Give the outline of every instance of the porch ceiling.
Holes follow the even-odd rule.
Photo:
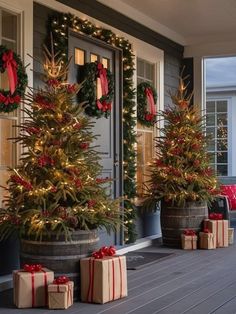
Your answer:
[[[191,45],[205,42],[223,40],[228,41],[235,40],[236,22],[236,0],[193,0],[189,1],[183,0],[111,0],[97,0],[105,5],[109,6],[118,11],[149,27],[167,37],[184,45]]]

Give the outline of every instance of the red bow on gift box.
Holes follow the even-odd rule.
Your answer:
[[[220,213],[213,213],[209,214],[209,219],[214,220],[222,220],[223,219],[223,215]]]
[[[25,264],[23,267],[24,271],[29,272],[38,272],[42,271],[42,267],[44,267],[40,264]]]
[[[197,233],[193,230],[191,229],[187,229],[185,230],[184,230],[183,234],[189,236],[195,236],[196,234]]]
[[[55,284],[59,284],[57,285],[64,284],[65,284],[69,282],[71,280],[66,276],[60,276],[56,278],[55,278],[53,282]]]
[[[105,246],[99,249],[99,250],[92,253],[92,257],[94,257],[96,259],[101,259],[105,256],[114,256],[116,254],[116,250],[114,246],[107,247]]]
[[[211,231],[209,229],[205,228],[204,228],[203,232],[206,233],[211,233]]]

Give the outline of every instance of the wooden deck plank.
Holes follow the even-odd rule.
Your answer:
[[[197,305],[195,305],[191,308],[190,308],[183,312],[184,313],[192,314],[207,313],[214,313],[219,307],[228,302],[233,298],[236,297],[236,283],[234,279],[234,282],[228,285],[213,295],[210,296],[202,302]]]
[[[216,310],[213,312],[211,313],[218,314],[224,314],[228,313],[229,314],[236,313],[236,297],[233,297],[232,299],[226,302]]]
[[[204,288],[208,287],[209,288],[212,284],[217,285],[221,282],[225,281],[228,283],[231,277],[231,273],[226,277],[225,273],[218,276],[220,277],[216,277],[214,271],[210,271],[210,272],[203,274],[197,278],[194,277],[193,281],[188,282],[177,288],[169,291],[168,293],[160,297],[155,298],[155,299],[148,303],[144,304],[139,308],[135,310],[135,314],[140,314],[147,313],[151,314],[158,313],[167,308],[171,305],[184,298],[188,296],[190,299],[192,294],[197,292]]]

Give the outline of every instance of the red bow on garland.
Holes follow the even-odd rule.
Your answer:
[[[213,213],[209,214],[209,219],[214,220],[222,220],[223,219],[223,215],[220,213]]]
[[[30,272],[38,272],[42,271],[42,267],[44,267],[40,264],[24,264],[23,269],[25,270],[23,271]]]
[[[10,50],[9,51],[4,53],[2,57],[3,62],[3,67],[7,69],[7,72],[9,81],[10,91],[12,95],[15,91],[17,84],[18,79],[17,76],[17,68],[18,66],[16,60],[14,59],[13,52],[14,51]]]
[[[183,234],[187,236],[195,236],[196,234],[197,233],[193,230],[191,229],[187,229],[185,230],[184,230]]]
[[[116,254],[116,250],[114,246],[107,247],[105,246],[99,249],[99,250],[92,253],[92,257],[94,257],[96,259],[101,259],[106,256],[114,256]]]
[[[64,284],[65,284],[69,282],[70,281],[68,277],[66,276],[60,276],[56,278],[55,278],[53,282],[55,284],[59,284],[57,285]]]

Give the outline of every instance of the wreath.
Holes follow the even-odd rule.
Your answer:
[[[85,111],[89,116],[93,116],[97,118],[106,117],[107,119],[110,115],[112,107],[112,102],[114,94],[114,83],[113,76],[109,70],[103,67],[102,63],[94,62],[87,63],[81,68],[79,68],[78,77],[79,82],[83,81],[82,87],[78,96],[79,102],[86,102]]]
[[[139,122],[143,125],[148,127],[152,127],[155,124],[157,115],[155,106],[157,99],[157,93],[156,91],[151,84],[146,82],[143,82],[137,85],[137,117]]]
[[[8,113],[13,111],[13,110],[17,109],[24,94],[27,83],[28,82],[26,73],[19,55],[14,52],[6,47],[0,44],[0,72],[3,73],[7,70],[7,74],[9,83],[9,90],[0,89],[0,112],[4,112]]]

